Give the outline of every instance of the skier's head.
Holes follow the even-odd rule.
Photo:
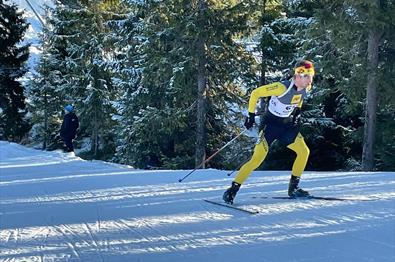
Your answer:
[[[72,105],[66,105],[64,108],[66,113],[68,113],[73,112],[74,108]]]
[[[307,60],[301,60],[295,65],[294,72],[294,81],[296,86],[299,87],[306,88],[310,86],[311,86],[315,73],[314,66],[312,62]]]

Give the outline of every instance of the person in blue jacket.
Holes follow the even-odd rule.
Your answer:
[[[79,126],[79,120],[75,113],[74,112],[74,107],[71,105],[67,105],[63,108],[65,109],[65,113],[63,121],[61,126],[60,135],[65,145],[65,151],[68,152],[74,152],[74,148],[73,145],[72,140],[76,138],[77,130]]]

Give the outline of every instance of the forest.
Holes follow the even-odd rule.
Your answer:
[[[59,134],[65,105],[72,104],[81,123],[75,143],[76,154],[85,159],[97,159],[129,165],[144,169],[192,169],[242,132],[250,93],[257,87],[289,78],[295,64],[302,59],[313,61],[316,73],[312,89],[303,105],[299,123],[310,152],[306,170],[366,170],[395,170],[395,0],[389,0],[184,0],[53,0],[53,6],[45,6],[45,25],[41,34],[42,53],[30,80],[24,83],[18,80],[28,72],[29,44],[21,45],[29,25],[21,12],[10,0],[0,0],[0,140],[12,141],[44,150],[57,150],[63,147]],[[210,168],[235,170],[250,157],[256,139],[251,136],[241,136],[204,165]],[[295,155],[285,147],[275,142],[271,145],[268,157],[260,170],[290,170]],[[260,99],[260,110],[264,110],[267,99]]]

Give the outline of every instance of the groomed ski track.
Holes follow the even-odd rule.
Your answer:
[[[242,187],[235,202],[239,206],[258,210],[259,214],[252,215],[204,202],[203,198],[220,200],[223,192],[233,179],[226,176],[227,172],[210,169],[197,171],[181,184],[177,181],[189,171],[137,170],[124,166],[95,161],[84,161],[77,157],[57,152],[46,152],[30,149],[16,144],[0,141],[0,261],[144,261],[227,261],[260,261],[267,262],[290,261],[295,262],[370,261],[389,262],[395,261],[395,172],[305,172],[301,186],[318,196],[353,198],[362,197],[380,199],[373,201],[294,201],[269,198],[273,196],[285,196],[290,171],[255,171]]]

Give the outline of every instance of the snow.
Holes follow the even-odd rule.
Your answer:
[[[209,261],[292,261],[296,262],[317,261],[395,261],[395,172],[305,172],[301,186],[318,196],[331,196],[361,199],[353,201],[289,200],[261,198],[267,196],[285,196],[290,171],[255,171],[242,187],[236,199],[236,205],[246,208],[258,210],[260,214],[252,215],[231,209],[206,203],[202,199],[219,200],[232,179],[225,171],[210,169],[196,171],[182,183],[177,182],[190,170],[138,170],[125,166],[96,161],[85,161],[71,154],[35,150],[0,140],[0,261]]]

